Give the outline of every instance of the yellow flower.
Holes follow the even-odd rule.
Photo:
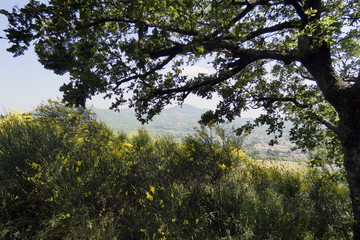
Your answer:
[[[32,118],[31,113],[24,113],[20,114],[22,115],[24,120],[32,120]]]
[[[134,161],[128,161],[126,164],[126,166],[131,166],[136,164],[138,162]]]
[[[78,183],[79,181],[79,184],[82,180],[81,177],[77,177],[76,179]]]
[[[55,200],[53,199],[55,198],[51,197],[44,200],[47,202],[50,202]]]
[[[88,228],[91,229],[93,228],[93,226],[91,222],[88,223]]]
[[[122,215],[124,214],[125,210],[123,207],[120,211],[119,209],[119,214]]]
[[[40,167],[40,164],[34,163],[32,163],[31,166],[31,168],[36,169]]]
[[[71,216],[68,212],[67,214],[63,214],[62,217],[62,219],[70,218]]]
[[[153,200],[155,198],[148,192],[146,192],[146,198],[150,200]]]
[[[150,186],[150,192],[155,193],[156,188],[154,187],[156,186]]]
[[[42,174],[42,172],[38,172],[34,177],[34,179],[38,179],[41,178]]]
[[[186,218],[183,222],[184,225],[188,225],[189,223],[189,222]]]
[[[63,161],[62,161],[64,165],[65,165],[70,161],[66,158],[63,158]]]
[[[218,165],[220,169],[224,170],[228,167],[223,163],[222,164],[218,164]]]
[[[85,192],[84,195],[85,199],[86,198],[90,196],[92,192],[90,190],[89,192]]]
[[[161,235],[165,235],[165,233],[162,228],[159,228],[158,231]]]
[[[123,146],[129,148],[133,147],[133,145],[128,143],[123,143]]]
[[[177,220],[174,218],[170,221],[175,222]]]

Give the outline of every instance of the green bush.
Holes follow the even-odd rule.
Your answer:
[[[131,137],[113,133],[88,110],[68,108],[55,101],[39,107],[33,114],[9,114],[0,120],[0,212],[0,238],[9,239],[221,239],[350,239],[351,225],[350,202],[346,185],[328,171],[304,168],[295,170],[264,165],[248,157],[240,150],[239,142],[218,127],[200,128],[194,135],[186,137],[181,143],[169,137],[152,138],[145,130],[139,130],[137,134]]]

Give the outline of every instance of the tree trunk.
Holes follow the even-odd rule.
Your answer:
[[[299,38],[299,45],[303,47],[304,53],[301,61],[306,68],[316,80],[318,87],[322,92],[325,99],[334,107],[338,114],[340,122],[334,131],[341,140],[344,156],[344,163],[351,196],[354,219],[353,229],[354,233],[354,240],[360,240],[360,82],[353,84],[346,83],[338,74],[335,70],[332,65],[331,53],[330,48],[326,42],[316,48],[309,48],[310,42],[316,40],[310,37]]]
[[[352,203],[352,207],[354,216],[353,233],[354,231],[354,240],[360,240],[360,106],[360,100],[358,91],[354,92],[350,92],[347,99],[348,103],[342,106],[343,111],[339,113],[340,121],[339,128],[340,132],[338,134],[342,143],[343,150],[344,156],[344,166],[347,174],[347,178],[349,186]]]
[[[347,173],[347,178],[349,186],[352,203],[352,207],[354,216],[354,222],[353,226],[354,236],[354,240],[360,240],[360,140],[360,136],[358,134],[357,139],[353,139],[349,138],[343,142],[344,161],[344,165]]]

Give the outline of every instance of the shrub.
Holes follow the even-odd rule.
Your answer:
[[[40,106],[33,114],[10,113],[0,120],[0,184],[1,188],[0,237],[6,239],[286,239],[349,239],[351,230],[351,215],[348,189],[340,178],[334,178],[332,173],[324,170],[303,168],[298,170],[266,166],[248,157],[240,148],[239,141],[217,127],[201,128],[180,143],[169,137],[152,138],[145,130],[139,130],[137,134],[130,137],[114,133],[96,119],[95,115],[84,109],[69,108],[55,102]]]

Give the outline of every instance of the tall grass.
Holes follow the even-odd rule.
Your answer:
[[[51,102],[38,108],[34,114],[9,114],[0,120],[0,238],[7,239],[260,239],[351,239],[351,212],[347,186],[328,172],[317,168],[300,171],[263,166],[246,155],[235,140],[216,127],[199,129],[195,135],[186,137],[181,143],[167,137],[151,138],[144,129],[131,137],[115,134],[104,125],[96,121],[96,116],[86,110],[67,108],[56,102]]]

